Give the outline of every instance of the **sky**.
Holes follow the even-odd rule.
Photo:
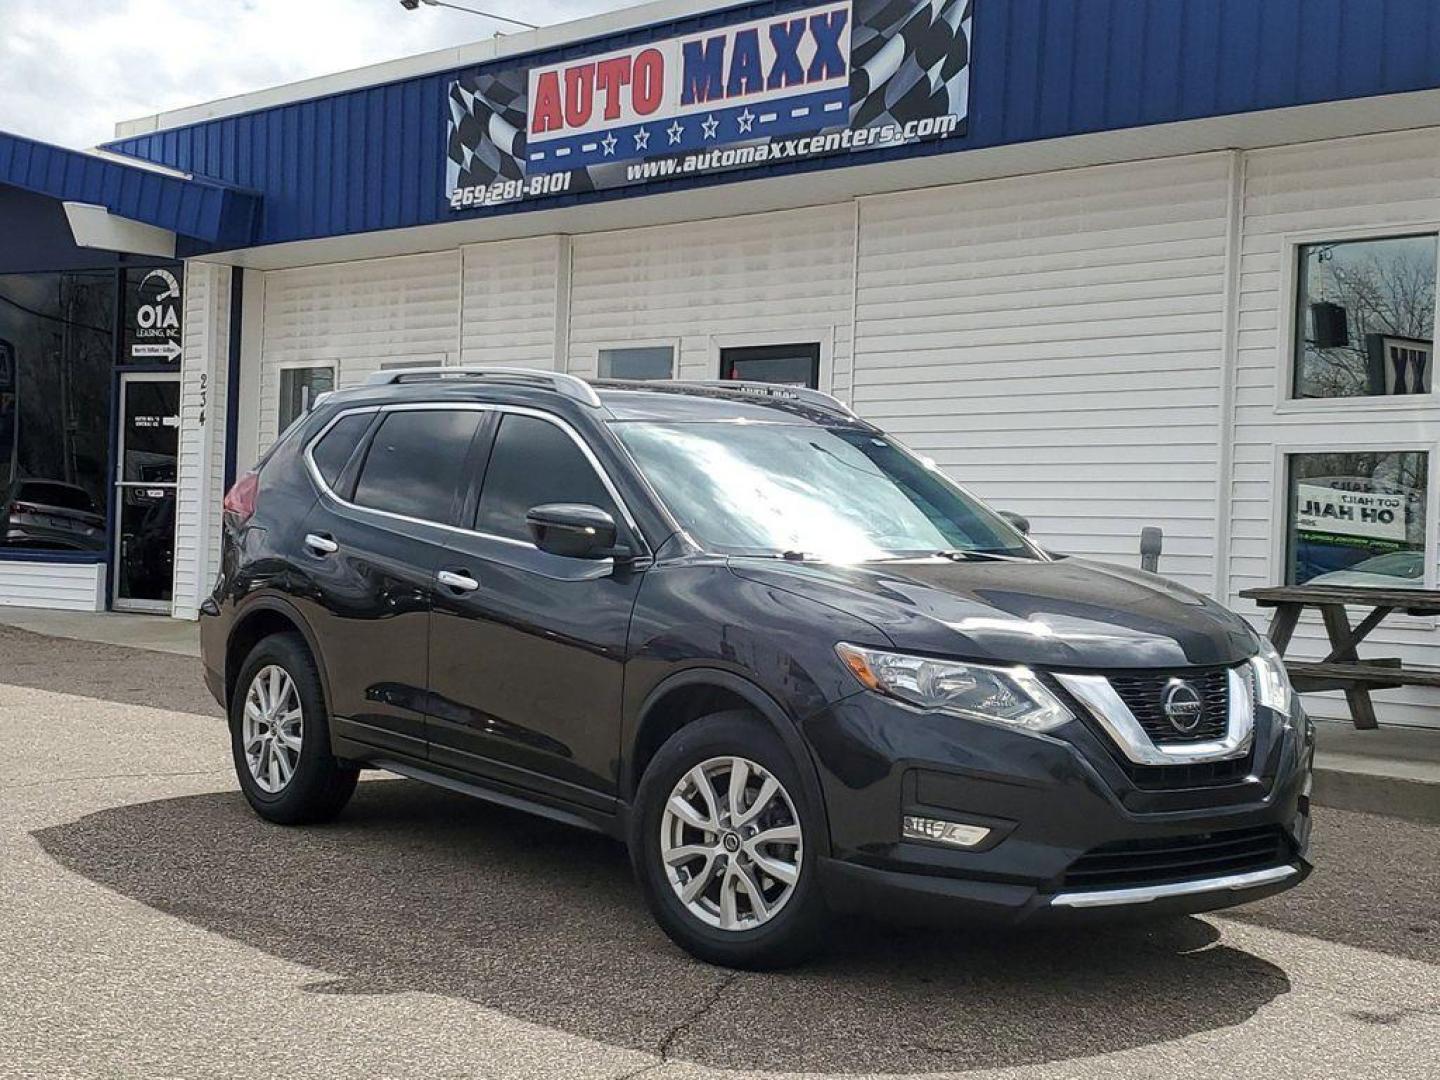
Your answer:
[[[406,11],[397,0],[0,0],[0,129],[71,147],[90,147],[113,138],[114,122],[396,58],[488,38],[506,24],[436,7]],[[550,24],[633,5],[637,0],[455,0],[465,5],[539,24]]]

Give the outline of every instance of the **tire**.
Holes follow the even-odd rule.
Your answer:
[[[672,941],[701,960],[726,967],[761,970],[790,966],[814,954],[823,939],[827,914],[817,879],[821,815],[809,804],[795,763],[785,745],[763,720],[744,710],[708,715],[682,728],[661,747],[643,775],[631,817],[629,845],[633,865],[653,915]],[[729,792],[737,758],[744,762],[741,815],[733,816]],[[690,805],[690,812],[678,815],[672,807],[672,793]],[[701,775],[708,781],[714,804],[708,803],[697,782]],[[691,822],[704,820],[720,826],[712,833]],[[777,791],[759,805],[771,779]],[[763,838],[798,836],[798,844]],[[688,904],[681,891],[700,890]],[[795,874],[788,890],[780,874]]]
[[[350,800],[358,779],[358,770],[342,765],[331,753],[327,713],[322,686],[313,657],[303,639],[294,634],[279,634],[260,640],[245,659],[230,702],[229,717],[233,760],[240,786],[255,813],[270,821],[284,825],[314,824],[335,818]],[[247,751],[247,703],[256,705],[248,731],[252,747],[267,743],[268,756],[258,757],[258,768],[252,769],[252,756]],[[256,723],[254,717],[268,715],[263,707],[272,696],[283,699],[273,715],[281,724],[278,739],[268,722]],[[256,742],[256,732],[267,733]],[[293,747],[298,734],[298,756]],[[293,720],[298,703],[298,724]]]

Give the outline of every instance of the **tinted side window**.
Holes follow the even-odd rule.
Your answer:
[[[346,416],[337,421],[312,449],[314,462],[328,486],[334,489],[340,475],[373,419],[373,413],[360,413]]]
[[[429,521],[450,523],[456,495],[466,481],[464,471],[471,442],[484,415],[476,410],[394,411],[385,417],[373,438],[359,477],[353,501],[362,506]]]
[[[552,503],[575,503],[596,505],[621,520],[616,508],[593,467],[569,435],[555,424],[526,415],[506,414],[502,419],[485,477],[475,527],[482,532],[527,541],[531,538],[525,523],[526,513],[534,506]]]

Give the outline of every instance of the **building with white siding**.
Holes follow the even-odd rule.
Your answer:
[[[928,456],[994,505],[1028,517],[1035,537],[1052,549],[1134,565],[1142,527],[1164,530],[1160,572],[1260,619],[1238,596],[1244,588],[1319,579],[1436,588],[1440,426],[1432,359],[1440,206],[1440,11],[1425,0],[1305,0],[1088,3],[1083,0],[662,0],[621,12],[121,124],[102,157],[0,137],[0,222],[45,202],[49,232],[12,228],[0,242],[0,487],[56,481],[78,505],[39,542],[17,533],[0,548],[0,605],[151,608],[192,619],[216,572],[222,494],[313,395],[397,365],[527,365],[601,376],[793,380],[816,384]],[[139,338],[140,278],[167,266],[183,281],[180,327]],[[1440,631],[1432,620],[1395,618],[1371,640],[1408,662],[1440,666]],[[1440,727],[1434,697],[1418,689],[1380,695],[1382,721]],[[38,371],[56,366],[89,371],[105,422],[78,397],[59,406]],[[110,325],[27,346],[25,320],[73,330],[89,303]],[[1296,653],[1323,652],[1319,622],[1297,635]],[[64,548],[85,513],[102,526]],[[63,454],[31,446],[65,432]]]

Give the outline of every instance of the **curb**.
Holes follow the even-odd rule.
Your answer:
[[[1398,776],[1317,762],[1314,773],[1313,801],[1318,805],[1343,810],[1384,815],[1426,824],[1440,824],[1440,782]]]

